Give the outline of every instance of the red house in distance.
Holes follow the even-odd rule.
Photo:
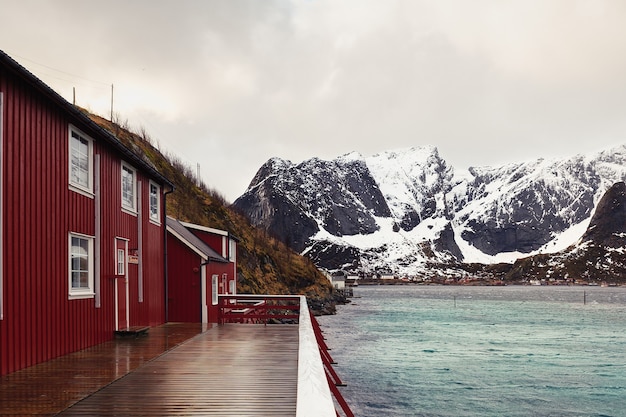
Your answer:
[[[227,294],[236,295],[236,239],[227,232],[189,223],[184,223],[167,216],[168,272],[168,322],[187,322],[218,323],[218,295]]]
[[[116,138],[0,50],[0,376],[5,374],[112,339],[115,331],[162,324],[166,319],[165,238],[165,194],[173,189],[173,185],[150,165],[120,143]]]

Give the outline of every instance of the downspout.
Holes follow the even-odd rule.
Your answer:
[[[163,210],[162,217],[164,253],[163,266],[164,264],[164,292],[165,322],[168,322],[169,313],[168,290],[168,256],[167,233],[167,195],[174,191],[174,186],[172,185],[171,189],[163,193]]]
[[[212,283],[213,282],[209,283],[207,273],[207,265],[211,262],[207,255],[206,261],[200,263],[200,270],[199,268],[200,276],[200,286],[201,290],[200,297],[200,306],[201,304],[200,315],[201,315],[200,320],[201,324],[209,324],[209,301],[207,297],[207,287],[212,287]],[[206,308],[206,316],[205,318],[204,311]],[[204,288],[202,284],[204,280]]]
[[[142,199],[143,195],[142,186],[142,181],[137,181],[137,221],[137,233],[138,237],[137,242],[138,268],[138,277],[137,281],[138,289],[138,302],[142,304],[144,300],[143,279],[143,222]],[[148,189],[149,191],[149,184]]]
[[[101,255],[102,229],[101,176],[101,163],[100,154],[94,154],[94,208],[95,214],[94,218],[95,226],[94,224],[95,234],[94,250],[97,260],[94,266],[94,290],[95,294],[94,298],[95,304],[95,308],[101,308],[101,275],[102,253]]]

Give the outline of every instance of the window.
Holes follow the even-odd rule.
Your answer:
[[[236,252],[237,248],[236,241],[233,239],[229,237],[229,241],[228,260],[232,262],[236,262]]]
[[[160,186],[150,180],[149,187],[149,217],[151,221],[159,223],[160,221]]]
[[[219,276],[217,275],[212,275],[212,289],[211,287],[212,293],[212,305],[217,305],[218,303],[218,284]]]
[[[123,249],[118,249],[117,252],[117,268],[116,268],[118,277],[119,276],[124,276],[125,274],[125,250]]]
[[[88,236],[76,234],[70,234],[69,241],[69,298],[84,298],[94,296],[93,285],[93,273],[94,269],[93,254],[93,246],[94,238]]]
[[[128,165],[122,162],[121,180],[122,200],[122,208],[129,210],[136,213],[137,207],[136,191],[137,187],[136,185],[137,181],[136,174],[136,170]]]
[[[228,294],[227,279],[227,274],[222,274],[221,280],[219,288],[221,288],[219,290],[220,294]]]
[[[93,184],[92,180],[93,166],[93,141],[74,128],[70,126],[69,181],[71,187],[75,187],[79,191],[85,191],[89,193],[93,193]]]

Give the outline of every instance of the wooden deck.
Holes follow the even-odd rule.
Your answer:
[[[296,408],[298,361],[298,325],[242,325],[233,324],[215,327],[201,334],[199,328],[171,327],[172,335],[157,338],[160,328],[167,332],[168,325],[153,329],[145,337],[120,339],[11,374],[0,379],[0,415],[123,416],[170,416],[174,415],[233,416],[294,416]]]

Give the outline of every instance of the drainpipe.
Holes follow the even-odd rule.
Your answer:
[[[167,195],[174,191],[174,186],[172,186],[170,190],[163,193],[163,211],[162,215],[163,219],[163,234],[164,252],[163,256],[164,276],[164,292],[165,322],[168,322],[169,313],[168,290],[168,257],[167,234]]]
[[[210,282],[206,272],[207,272],[206,266],[210,263],[210,259],[207,257],[206,261],[200,263],[199,271],[200,275],[200,291],[201,289],[200,298],[200,307],[201,305],[200,314],[200,321],[203,325],[209,323],[209,301],[207,297],[207,288],[212,286],[212,282]],[[202,320],[205,307],[207,311],[206,323]],[[202,282],[203,278],[204,278],[205,285],[203,289]]]

